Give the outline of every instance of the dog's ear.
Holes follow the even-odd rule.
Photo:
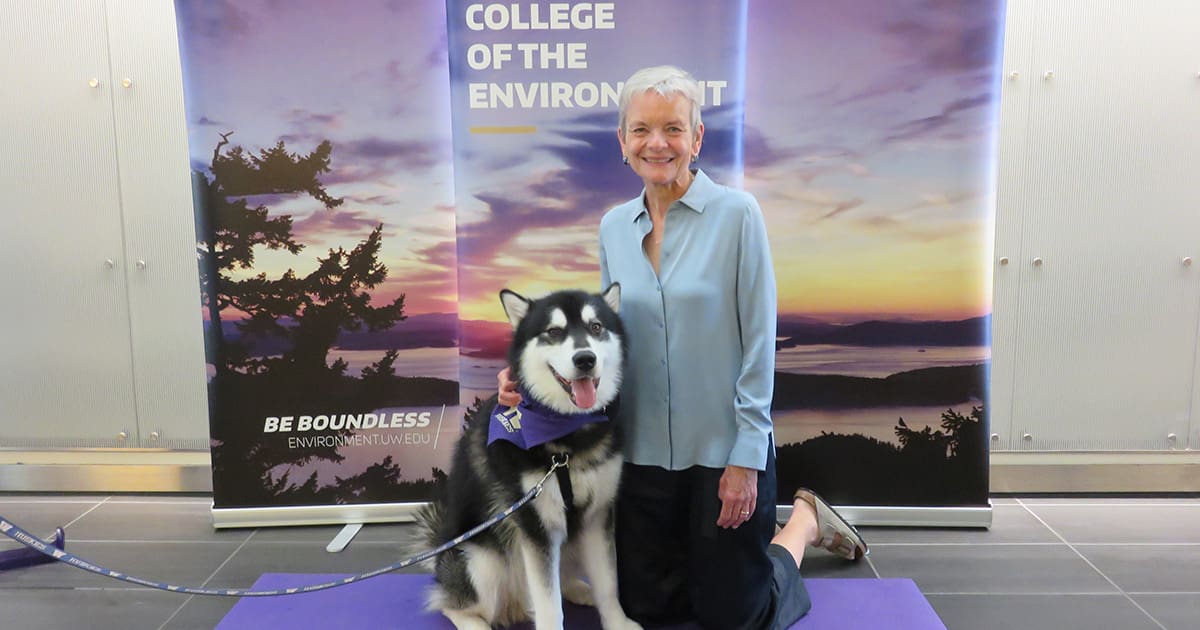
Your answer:
[[[602,298],[614,312],[619,313],[620,311],[620,287],[619,283],[613,282],[602,294]]]
[[[514,330],[518,327],[520,322],[527,314],[531,303],[528,299],[508,289],[505,289],[500,292],[500,299],[506,315]]]

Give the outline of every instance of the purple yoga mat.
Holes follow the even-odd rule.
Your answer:
[[[285,628],[353,629],[453,630],[453,625],[439,614],[425,613],[423,593],[433,578],[428,574],[388,574],[334,589],[290,596],[241,599],[218,625],[216,630],[228,630]],[[814,606],[809,614],[791,627],[796,630],[861,630],[887,628],[891,630],[946,630],[944,626],[911,579],[805,579]],[[327,582],[342,577],[325,574],[287,574],[269,573],[261,576],[254,584],[255,589],[275,589]],[[601,630],[598,617],[593,609],[569,605],[565,606],[565,627],[572,630]],[[681,626],[674,630],[691,630],[694,626]],[[529,625],[514,626],[525,630]]]

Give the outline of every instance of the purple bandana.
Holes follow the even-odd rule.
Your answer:
[[[608,421],[608,417],[603,413],[562,414],[532,400],[527,392],[522,391],[522,400],[515,408],[497,404],[492,411],[489,424],[489,445],[498,440],[506,440],[525,450],[565,436],[589,424]]]

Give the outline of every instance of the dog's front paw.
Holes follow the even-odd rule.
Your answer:
[[[595,606],[591,586],[579,578],[572,578],[562,583],[562,593],[565,600],[571,603],[583,606]]]

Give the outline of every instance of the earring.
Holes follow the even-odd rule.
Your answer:
[[[691,156],[691,162],[694,163],[698,161],[699,157],[699,153],[697,153]]]
[[[623,159],[622,160],[623,164],[628,165],[629,163],[629,159],[627,155],[623,155]]]

